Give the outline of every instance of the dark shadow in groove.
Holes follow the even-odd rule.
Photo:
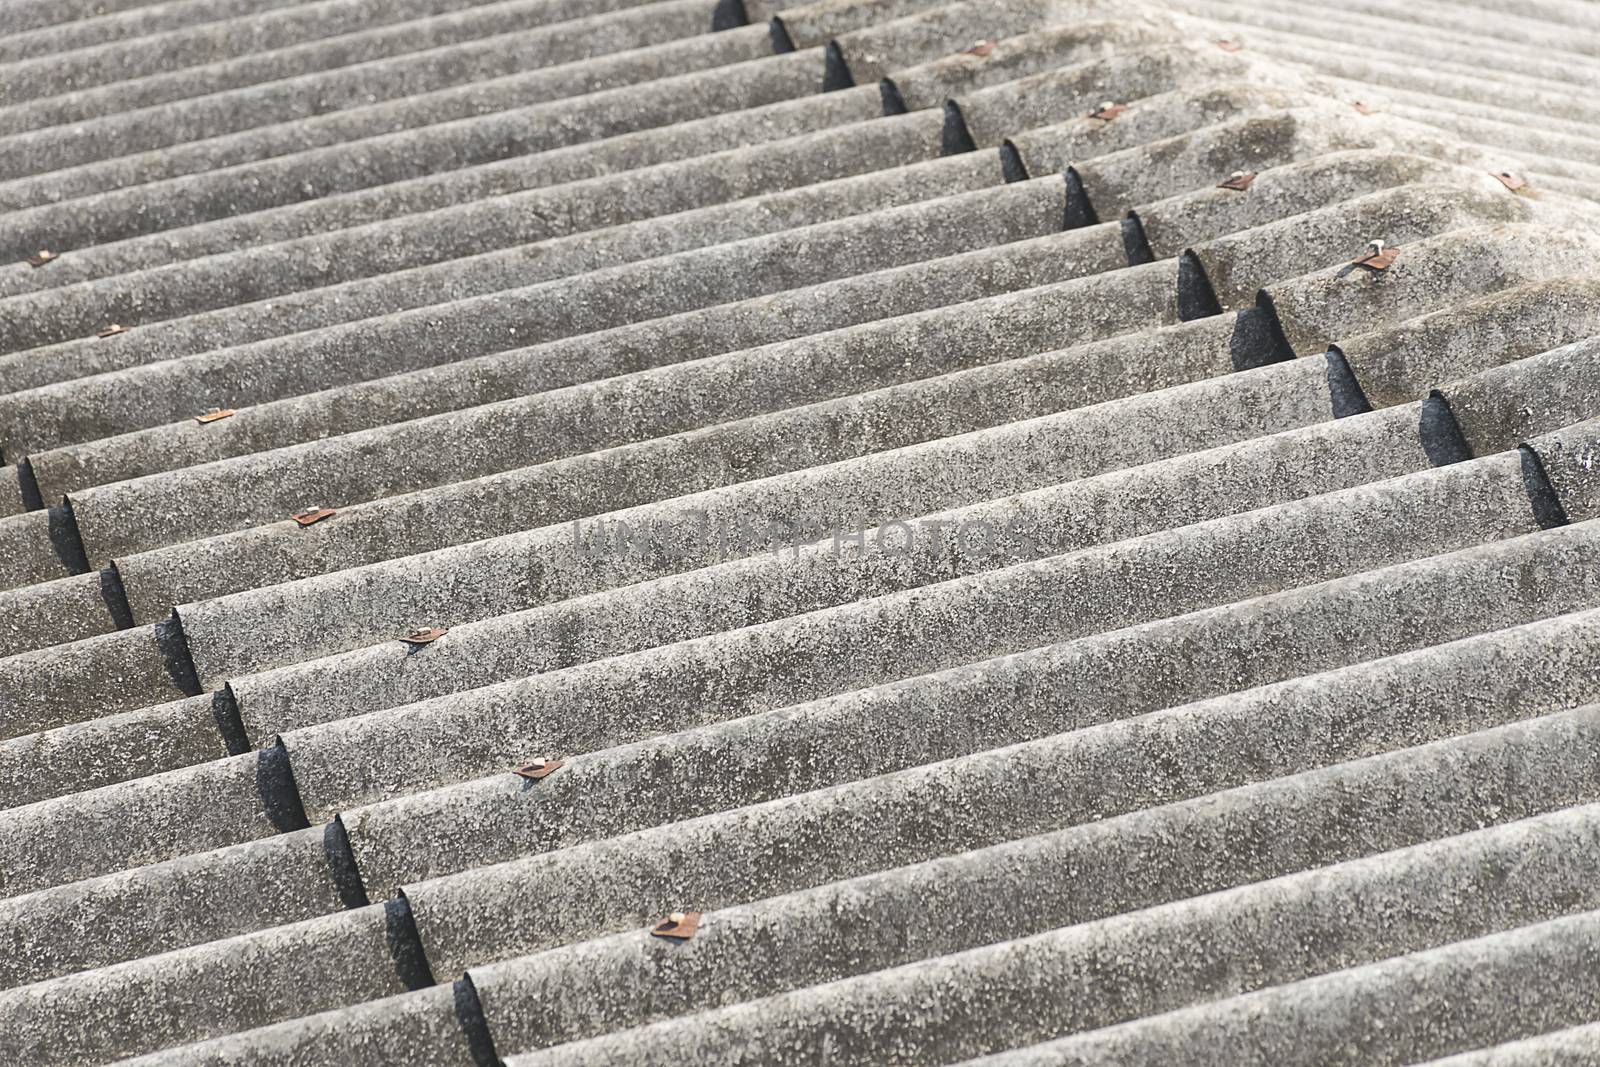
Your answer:
[[[1248,370],[1291,360],[1294,355],[1282,338],[1270,313],[1258,307],[1244,308],[1235,314],[1229,340],[1230,359],[1236,371]]]
[[[500,1063],[479,995],[469,973],[464,975],[453,984],[454,1006],[457,1020],[467,1040],[469,1052],[476,1067],[496,1067]]]
[[[258,795],[269,822],[282,834],[308,828],[310,824],[293,773],[286,749],[280,738],[274,738],[274,742],[258,751],[256,775]]]
[[[840,47],[836,41],[830,41],[824,48],[825,66],[822,90],[825,92],[838,91],[855,87],[856,83]]]
[[[1550,481],[1542,459],[1534,448],[1524,442],[1519,448],[1523,484],[1536,521],[1541,529],[1551,529],[1568,525],[1570,520],[1555,488]]]
[[[240,755],[253,749],[240,713],[236,696],[229,685],[225,685],[213,694],[212,709],[215,722],[230,755]]]
[[[780,16],[773,16],[769,23],[769,35],[774,54],[783,54],[795,52],[797,49]]]
[[[1065,173],[1066,189],[1065,228],[1070,229],[1096,225],[1100,220],[1083,185],[1081,178],[1074,168],[1068,167]]]
[[[42,509],[44,505],[41,491],[29,459],[25,456],[18,459],[16,463],[19,490],[24,510],[31,511]]]
[[[155,637],[163,662],[164,669],[175,686],[187,696],[197,696],[203,691],[183,630],[180,618],[175,610],[169,618],[154,625]]]
[[[1288,339],[1270,294],[1265,290],[1257,290],[1256,307],[1266,316],[1266,320],[1274,338],[1274,345],[1283,355],[1284,359],[1294,359],[1297,354]]]
[[[882,78],[879,83],[883,115],[888,116],[906,114],[910,110],[903,96],[896,83],[890,78]]]
[[[1180,320],[1188,321],[1220,315],[1223,310],[1203,265],[1193,250],[1187,250],[1178,257],[1178,311]]]
[[[103,603],[117,630],[131,629],[134,625],[133,614],[119,573],[114,563],[99,572],[99,592]]]
[[[975,151],[977,146],[969,130],[959,105],[955,100],[945,102],[940,156],[947,156]]]
[[[387,901],[383,905],[386,923],[386,941],[394,963],[397,975],[408,990],[413,991],[434,986],[436,982],[425,953],[409,903],[402,890],[396,897]]]
[[[1473,459],[1474,454],[1446,398],[1436,389],[1422,402],[1419,423],[1419,438],[1425,453],[1434,466],[1444,466]]]
[[[1007,183],[1011,183],[1029,180],[1030,175],[1020,154],[1012,141],[1008,139],[1002,142],[999,150],[1003,181]]]
[[[750,24],[744,0],[718,0],[712,16],[712,31],[715,32],[742,27]]]
[[[1335,345],[1330,345],[1325,355],[1327,365],[1326,376],[1334,418],[1340,418],[1372,412],[1373,408],[1342,351]]]
[[[331,877],[343,905],[348,909],[366,907],[370,902],[348,835],[341,816],[337,816],[324,827],[324,850]]]
[[[1130,266],[1144,265],[1155,261],[1155,254],[1150,245],[1141,221],[1136,212],[1130,212],[1120,223],[1122,241],[1126,257]]]
[[[47,509],[48,535],[52,550],[57,559],[72,575],[86,574],[90,569],[85,547],[69,506],[65,503]]]

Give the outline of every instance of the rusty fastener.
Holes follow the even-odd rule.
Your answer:
[[[336,510],[313,505],[291,515],[291,518],[303,527],[308,526],[331,517],[336,514]]]
[[[236,413],[234,409],[213,408],[205,413],[194,416],[196,422],[203,425],[218,421],[232,416]]]
[[[426,645],[445,635],[449,631],[445,628],[428,628],[418,627],[410,630],[400,636],[399,641],[418,646]]]
[[[1388,269],[1400,252],[1400,248],[1396,246],[1388,246],[1381,240],[1375,239],[1368,244],[1366,253],[1353,261],[1353,265],[1365,267],[1377,271],[1383,271]]]
[[[1494,177],[1499,181],[1509,190],[1514,192],[1527,187],[1528,183],[1525,179],[1508,171],[1492,172]]]
[[[106,338],[127,332],[127,328],[119,324],[113,323],[103,329],[97,332],[96,336],[100,338]]]
[[[33,268],[41,267],[59,258],[59,254],[47,249],[41,249],[26,259],[27,264]]]
[[[994,41],[986,39],[981,39],[976,42],[969,48],[962,50],[961,54],[966,55],[972,55],[981,58],[988,56],[994,49],[997,45]]]
[[[515,769],[512,773],[525,779],[537,781],[546,777],[553,773],[564,765],[562,760],[546,758],[537,758],[524,767]]]
[[[1233,171],[1230,176],[1217,183],[1218,188],[1242,192],[1248,189],[1258,175],[1256,171]]]
[[[673,912],[649,931],[653,936],[678,940],[687,940],[693,937],[697,931],[701,920],[701,912]]]
[[[1090,113],[1088,117],[1108,122],[1114,119],[1127,110],[1126,106],[1110,101],[1105,101],[1096,110]]]

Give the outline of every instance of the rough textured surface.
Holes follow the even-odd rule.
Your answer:
[[[556,1063],[1455,1064],[1593,1062],[1600,1008],[1600,330],[1600,17],[1584,0],[1347,2],[1032,0],[12,0],[0,22],[0,796],[0,1055],[21,1066],[492,1067]]]

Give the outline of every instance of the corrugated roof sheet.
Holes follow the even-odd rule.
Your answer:
[[[0,1054],[20,1065],[672,1064],[1600,1063],[1600,227],[1600,13],[1578,0],[1290,3],[1285,0],[823,0],[170,0],[12,0],[0,22],[0,720]]]

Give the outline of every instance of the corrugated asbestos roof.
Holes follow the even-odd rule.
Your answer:
[[[0,28],[0,804],[0,1059],[44,1065],[689,1064],[1597,1064],[1600,1058],[1600,205],[1600,8],[1582,1],[1010,0],[719,0],[6,0]]]

